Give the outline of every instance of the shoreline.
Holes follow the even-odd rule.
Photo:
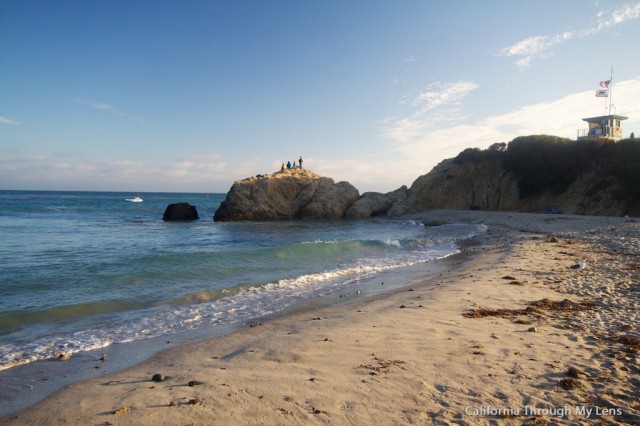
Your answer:
[[[357,300],[377,297],[407,286],[411,282],[426,275],[435,275],[449,268],[459,254],[454,254],[421,263],[380,272],[373,276],[359,279],[358,285],[353,288],[328,289],[324,295],[306,300],[296,302],[280,311],[250,319],[191,330],[123,343],[118,343],[95,349],[73,353],[63,362],[55,358],[43,359],[11,367],[0,371],[0,402],[0,419],[28,409],[49,397],[67,386],[111,375],[136,366],[169,349],[178,348],[206,340],[214,339],[281,318],[303,312],[311,312],[319,309],[349,304]]]
[[[633,351],[640,318],[635,309],[640,291],[637,284],[640,267],[640,224],[620,218],[585,217],[467,211],[435,211],[413,216],[422,219],[488,224],[483,244],[464,247],[462,268],[454,268],[403,289],[343,304],[281,315],[231,334],[166,350],[134,367],[106,376],[70,385],[36,405],[1,419],[2,424],[101,423],[136,424],[227,423],[241,420],[244,424],[353,423],[455,422],[466,424],[489,424],[499,419],[507,424],[520,424],[530,417],[539,420],[563,419],[582,425],[596,418],[606,423],[639,421],[638,352]],[[518,316],[515,312],[544,299],[594,303],[593,310],[534,308],[534,315]],[[505,315],[466,318],[463,314],[481,310],[505,310]],[[585,270],[574,270],[569,267],[581,259],[587,260]],[[156,383],[150,378],[158,372],[167,379]]]

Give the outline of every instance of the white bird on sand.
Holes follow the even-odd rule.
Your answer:
[[[586,262],[583,260],[582,260],[578,262],[578,263],[571,266],[571,269],[581,270],[585,269],[586,265]]]

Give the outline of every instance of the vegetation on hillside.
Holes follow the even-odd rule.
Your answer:
[[[617,183],[614,195],[616,199],[623,200],[633,205],[640,204],[640,142],[632,138],[616,142],[605,140],[588,140],[578,141],[546,135],[533,135],[515,138],[509,144],[497,143],[484,150],[470,148],[463,151],[454,159],[455,163],[494,161],[500,161],[504,169],[515,174],[518,178],[519,195],[522,198],[548,191],[558,194],[565,192],[570,185],[583,174],[594,171],[601,175],[601,179],[591,191],[606,191]]]

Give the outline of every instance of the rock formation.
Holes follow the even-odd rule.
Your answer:
[[[404,213],[407,209],[407,201],[408,191],[406,185],[394,191],[385,194],[376,192],[369,192],[365,193],[352,205],[346,211],[345,217],[351,219],[367,218],[371,217],[388,215],[392,216]]]
[[[228,193],[226,198],[215,213],[213,221],[227,221],[250,220],[262,221],[269,220],[313,219],[341,219],[345,217],[345,212],[360,196],[358,190],[347,182],[340,182],[336,183],[330,178],[321,176],[307,169],[296,168],[266,175],[260,175],[235,182]]]
[[[518,186],[518,176],[504,170],[499,160],[488,160],[480,162],[467,162],[459,164],[452,159],[447,159],[438,164],[431,172],[416,179],[408,190],[406,203],[401,206],[395,205],[391,210],[401,214],[409,214],[431,209],[474,209],[504,211],[537,212],[553,211],[568,214],[580,214],[617,216],[634,212],[622,201],[614,198],[620,187],[614,179],[607,180],[607,185],[603,186],[603,174],[597,170],[592,171],[581,176],[568,186],[561,194],[550,190],[520,198]]]
[[[347,182],[334,183],[332,179],[320,176],[308,170],[298,168],[268,175],[261,175],[235,182],[214,217],[216,221],[237,220],[338,219],[342,218],[357,219],[379,216],[396,216],[415,213],[431,209],[474,209],[531,212],[551,211],[557,213],[619,216],[640,214],[640,173],[637,165],[640,160],[640,144],[632,140],[619,142],[577,142],[548,135],[535,135],[513,139],[509,144],[497,143],[485,150],[470,148],[463,151],[457,157],[442,161],[428,173],[417,178],[409,188],[404,186],[387,194],[368,192],[360,196],[357,189]]]
[[[188,221],[200,219],[196,207],[191,205],[188,203],[175,203],[167,206],[163,215],[163,221]]]

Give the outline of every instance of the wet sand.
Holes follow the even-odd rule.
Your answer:
[[[466,244],[450,270],[405,288],[350,303],[293,313],[259,323],[232,334],[168,350],[139,365],[111,375],[73,384],[26,410],[1,419],[2,424],[114,424],[131,425],[186,424],[488,424],[593,424],[640,424],[640,389],[639,368],[640,222],[633,219],[461,211],[435,211],[417,216],[426,221],[486,223],[489,227],[487,234]],[[156,373],[162,376],[158,382],[151,379]],[[571,268],[582,261],[585,268]]]

